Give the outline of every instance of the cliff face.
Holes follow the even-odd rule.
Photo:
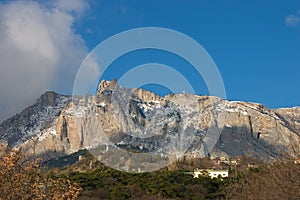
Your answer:
[[[10,146],[14,146],[15,145],[20,144],[35,135],[48,128],[52,126],[52,124],[60,114],[61,110],[72,100],[71,96],[60,95],[56,93],[52,92],[47,92],[38,99],[34,105],[28,107],[20,113],[4,121],[0,126],[0,139],[7,141]]]
[[[295,107],[291,108],[282,108],[274,110],[277,113],[285,120],[286,120],[289,125],[299,134],[300,134],[300,107]]]
[[[49,92],[41,96],[34,105],[29,107],[19,114],[5,121],[0,127],[0,139],[5,140],[12,146],[19,145],[29,152],[38,155],[46,155],[50,157],[54,157],[75,152],[81,149],[104,144],[107,148],[114,146],[123,149],[145,153],[154,151],[166,156],[175,149],[180,151],[177,155],[181,156],[180,152],[184,152],[189,156],[197,157],[207,155],[226,155],[230,156],[245,155],[267,159],[286,153],[293,155],[295,150],[299,152],[300,138],[299,134],[300,126],[300,108],[295,108],[271,110],[259,104],[242,102],[232,102],[209,96],[200,96],[184,94],[167,95],[166,97],[161,97],[151,92],[140,89],[128,89],[118,86],[115,81],[102,81],[95,96],[87,96],[75,99],[71,103],[71,97]],[[211,153],[210,150],[214,142],[209,140],[215,140],[216,145]],[[218,139],[218,131],[222,132]]]
[[[228,102],[227,115],[226,123],[223,130],[217,146],[218,147],[230,155],[247,155],[261,158],[274,157],[278,156],[286,151],[292,155],[296,149],[299,153],[299,130],[297,130],[293,124],[294,120],[289,120],[282,115],[276,110],[271,110],[259,104],[240,102]]]

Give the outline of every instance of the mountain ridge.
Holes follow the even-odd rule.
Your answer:
[[[185,116],[195,121],[194,128],[187,136],[194,139],[185,147],[187,156],[195,157],[224,155],[229,156],[248,155],[264,159],[274,158],[284,152],[290,154],[299,149],[300,113],[300,107],[273,109],[267,108],[261,104],[247,102],[223,100],[217,97],[182,94],[173,94],[163,97],[142,89],[128,89],[119,87],[116,80],[110,81],[102,80],[99,85],[98,90],[95,96],[87,95],[72,102],[72,97],[67,95],[61,95],[54,92],[46,92],[33,105],[28,107],[18,114],[4,121],[0,126],[0,139],[6,141],[11,146],[20,146],[29,152],[37,154],[44,154],[49,151],[54,152],[51,157],[63,154],[67,155],[87,147],[96,136],[90,135],[87,126],[93,120],[102,129],[107,138],[100,138],[101,142],[107,143],[106,139],[111,139],[116,147],[148,152],[155,149],[164,152],[168,151],[163,140],[167,138],[175,139],[174,133],[179,134],[184,122]],[[200,145],[211,127],[220,128],[212,120],[218,121],[223,115],[224,111],[226,115],[221,134],[212,152],[208,152]],[[158,133],[152,140],[147,138],[133,139],[131,136],[143,130],[148,130],[150,126],[153,132]],[[201,111],[201,115],[189,116],[194,110]],[[125,93],[130,97],[127,102],[122,102]],[[188,106],[183,106],[187,102],[194,109],[188,110]],[[77,104],[75,109],[73,103]],[[120,114],[119,106],[122,111]],[[153,123],[156,127],[152,128]],[[192,101],[186,99],[194,99]]]

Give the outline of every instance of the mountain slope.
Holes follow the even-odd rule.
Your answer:
[[[51,127],[53,122],[59,115],[61,111],[71,100],[71,96],[67,96],[58,94],[54,92],[47,92],[43,95],[38,99],[37,99],[36,103],[28,107],[21,112],[10,118],[4,121],[0,126],[0,139],[7,141],[10,146],[13,146],[19,143],[25,142],[28,138],[37,134],[42,130]]]
[[[5,140],[12,146],[20,145],[26,150],[31,153],[53,157],[72,153],[81,149],[99,145],[105,149],[102,153],[111,149],[122,149],[127,151],[145,153],[154,152],[158,155],[169,157],[175,154],[177,158],[184,154],[194,157],[201,157],[206,155],[217,156],[223,155],[230,156],[246,155],[268,160],[282,154],[287,153],[293,155],[294,151],[299,151],[300,138],[299,134],[300,126],[300,119],[299,108],[271,110],[260,104],[243,102],[232,102],[211,96],[201,96],[185,94],[177,94],[161,97],[151,92],[140,89],[127,89],[119,86],[115,81],[102,81],[95,96],[87,96],[75,98],[73,102],[71,97],[48,92],[41,96],[34,105],[27,108],[22,112],[3,122],[0,127],[0,139]],[[210,151],[215,143],[214,149]],[[221,132],[220,138],[218,133]]]

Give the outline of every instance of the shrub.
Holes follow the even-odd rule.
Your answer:
[[[71,200],[76,199],[79,195],[81,188],[76,184],[71,182],[67,179],[51,177],[47,176],[42,172],[41,163],[41,159],[36,159],[31,161],[25,157],[21,150],[22,149],[17,150],[11,149],[1,145],[0,148],[0,199],[4,199],[23,200],[35,199],[40,200],[48,199],[61,200]]]

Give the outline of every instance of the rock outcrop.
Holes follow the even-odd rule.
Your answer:
[[[146,153],[156,151],[166,157],[175,147],[189,156],[198,157],[208,155],[213,153],[231,156],[246,155],[268,160],[287,153],[293,155],[295,151],[299,152],[300,136],[300,108],[281,109],[271,110],[260,104],[243,102],[232,102],[211,96],[202,96],[183,94],[174,94],[161,97],[151,92],[140,89],[128,89],[121,87],[115,81],[102,81],[99,85],[97,93],[93,96],[75,97],[71,103],[71,97],[48,92],[41,96],[34,105],[27,108],[22,112],[2,123],[0,127],[0,139],[7,141],[10,146],[21,146],[29,152],[38,155],[46,155],[50,157],[55,157],[66,154],[70,154],[79,150],[97,145],[101,148],[109,148],[113,146],[129,151]],[[212,151],[210,145],[217,144]]]
[[[20,113],[4,121],[0,126],[0,139],[7,141],[10,146],[18,145],[25,141],[31,137],[51,127],[53,123],[60,114],[61,110],[71,102],[72,98],[71,96],[61,95],[54,92],[47,92],[38,99],[34,105],[28,107]]]

